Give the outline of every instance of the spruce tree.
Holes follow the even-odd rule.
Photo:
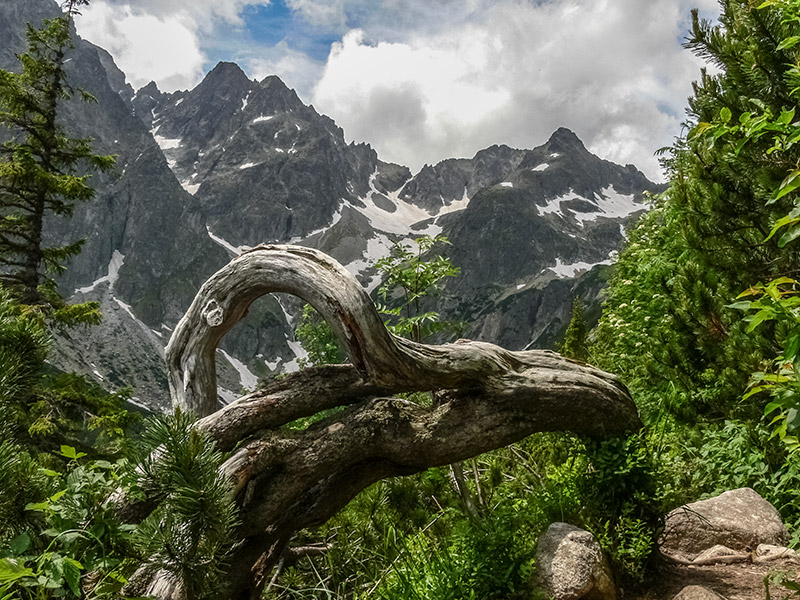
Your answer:
[[[70,216],[77,202],[90,200],[95,193],[88,183],[87,169],[106,171],[114,165],[114,157],[93,154],[90,139],[69,137],[61,120],[63,104],[78,92],[84,100],[94,100],[89,93],[75,89],[69,84],[65,67],[68,51],[73,48],[70,33],[71,22],[79,6],[87,4],[89,0],[69,0],[62,5],[64,12],[61,16],[45,21],[40,29],[27,25],[28,49],[17,56],[21,66],[19,74],[0,70],[0,126],[9,131],[0,150],[0,284],[24,304],[39,307],[57,319],[68,322],[98,320],[97,306],[92,304],[66,307],[58,294],[53,276],[63,271],[65,261],[80,251],[82,240],[61,246],[47,246],[43,237],[44,220],[49,216]]]
[[[588,333],[588,327],[584,315],[583,305],[579,297],[575,297],[570,321],[565,332],[564,341],[560,349],[560,353],[566,357],[582,361],[586,361],[588,357],[587,339]]]

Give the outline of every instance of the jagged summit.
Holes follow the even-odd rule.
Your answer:
[[[253,83],[236,63],[220,61],[211,71],[209,71],[197,87],[191,91],[196,92],[203,90],[215,90],[225,93],[250,89],[253,85]]]
[[[136,95],[149,95],[154,97],[159,96],[163,94],[155,81],[151,80],[149,83],[143,86],[136,91]]]
[[[564,127],[559,127],[550,137],[545,145],[553,151],[575,151],[588,153],[588,151],[583,143],[573,131]]]

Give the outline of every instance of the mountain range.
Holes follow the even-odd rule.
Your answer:
[[[118,155],[115,172],[92,177],[97,198],[78,207],[71,219],[50,219],[47,237],[58,242],[86,236],[86,245],[59,282],[63,294],[76,300],[100,300],[105,317],[101,326],[58,332],[50,360],[58,368],[83,372],[108,387],[133,386],[134,402],[158,411],[169,405],[162,351],[172,330],[202,282],[239,252],[262,243],[294,243],[319,248],[343,263],[373,293],[381,281],[372,265],[397,243],[406,244],[422,234],[443,234],[451,241],[442,251],[462,272],[447,283],[435,306],[444,318],[467,322],[464,337],[495,342],[512,349],[553,346],[567,325],[574,296],[579,296],[595,316],[613,256],[625,240],[625,229],[646,207],[643,193],[659,189],[632,165],[620,166],[592,155],[574,133],[562,127],[538,148],[518,149],[496,144],[469,158],[454,158],[423,167],[416,175],[404,166],[382,161],[370,145],[347,142],[341,127],[303,101],[276,76],[253,81],[234,63],[219,63],[193,90],[162,93],[154,83],[133,91],[107,51],[77,37],[67,65],[73,86],[91,91],[97,103],[67,102],[61,111],[72,135],[94,138],[95,151]],[[217,357],[221,399],[228,401],[263,378],[296,367],[304,352],[292,333],[301,304],[294,298],[275,295],[255,302],[246,320],[224,339]],[[25,22],[36,25],[59,10],[54,0],[10,0],[0,5],[0,69],[17,70],[15,54],[25,48]]]

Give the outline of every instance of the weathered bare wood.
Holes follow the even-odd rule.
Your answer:
[[[396,337],[387,331],[366,292],[343,267],[317,250],[290,246],[263,246],[240,256],[207,280],[173,334],[166,351],[173,404],[203,416],[197,426],[208,432],[224,450],[238,447],[221,468],[231,480],[242,511],[241,538],[232,562],[226,598],[256,598],[294,531],[326,521],[367,486],[385,477],[413,473],[434,466],[453,463],[519,440],[537,431],[568,430],[600,437],[637,429],[641,424],[627,389],[612,375],[547,351],[512,352],[487,343],[466,341],[438,346],[424,345]],[[220,409],[216,394],[215,353],[218,342],[244,316],[253,300],[271,291],[297,295],[321,313],[346,345],[352,364],[297,372]],[[347,408],[303,431],[289,430],[282,425],[336,406]],[[437,403],[429,409],[391,395],[413,391],[436,391]]]

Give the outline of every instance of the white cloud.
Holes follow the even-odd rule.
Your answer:
[[[220,20],[232,24],[243,24],[241,13],[246,6],[266,6],[270,5],[270,0],[192,0],[188,2],[184,0],[136,0],[132,4],[131,0],[96,0],[89,5],[102,4],[111,7],[125,7],[137,15],[149,15],[161,18],[177,17],[186,22],[194,22],[197,27],[209,29],[213,26],[215,21]]]
[[[286,3],[289,8],[297,13],[309,23],[314,26],[327,29],[340,30],[346,26],[347,20],[347,10],[345,4],[345,0],[286,0]]]
[[[129,5],[112,6],[102,2],[96,2],[83,9],[77,23],[79,34],[109,51],[117,64],[126,74],[129,83],[137,88],[155,79],[161,88],[169,91],[192,86],[197,83],[203,74],[202,70],[205,57],[200,48],[196,30],[177,16],[159,17],[147,14],[136,14]]]
[[[237,56],[236,60],[244,70],[254,78],[260,80],[269,75],[277,75],[290,87],[295,89],[301,98],[310,98],[312,90],[321,76],[324,68],[324,64],[309,57],[304,53],[291,49],[284,40],[271,48],[262,48],[257,53],[249,52]]]
[[[334,47],[313,98],[316,108],[333,117],[352,139],[369,141],[384,159],[403,163],[414,169],[450,156],[469,156],[494,142],[528,148],[541,143],[559,126],[571,127],[592,150],[613,161],[635,164],[653,178],[661,178],[654,151],[678,135],[691,80],[697,77],[697,61],[677,43],[684,37],[689,3],[683,0],[644,2],[640,0],[570,0],[540,3],[505,0],[485,5],[468,21],[427,34],[411,34],[403,42],[369,44],[370,31],[352,30]]]
[[[108,50],[134,87],[138,88],[154,79],[163,91],[191,88],[201,80],[208,57],[203,48],[203,43],[220,23],[239,27],[244,24],[241,14],[246,6],[268,6],[269,0],[165,0],[96,0],[81,10],[82,14],[76,20],[76,25],[81,36]]]
[[[415,170],[448,157],[471,155],[494,142],[528,148],[542,143],[560,125],[573,129],[591,150],[612,161],[635,164],[653,178],[661,178],[654,151],[678,136],[692,79],[697,78],[699,61],[679,46],[689,26],[689,10],[696,5],[707,15],[716,15],[718,0],[467,0],[284,0],[292,14],[283,40],[267,47],[244,30],[245,8],[269,5],[269,0],[94,0],[78,21],[79,33],[110,51],[136,88],[153,79],[166,91],[193,86],[222,48],[226,57],[233,56],[250,75],[259,79],[274,73],[344,128],[348,138],[371,143],[383,159],[398,162]],[[300,51],[315,38],[341,40],[333,45],[327,64]]]

